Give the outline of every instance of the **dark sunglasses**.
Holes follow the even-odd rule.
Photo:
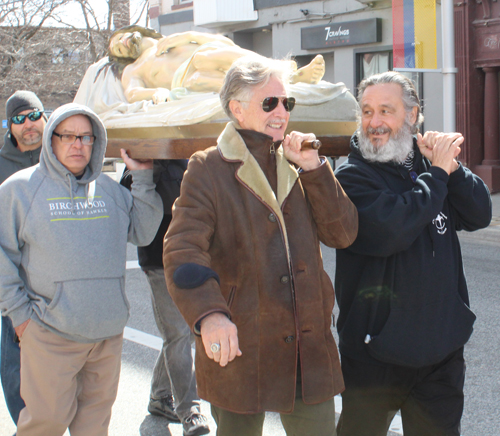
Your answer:
[[[92,145],[94,142],[96,137],[93,135],[86,135],[78,136],[80,135],[63,134],[59,134],[55,132],[51,133],[60,138],[62,143],[66,145],[71,145],[75,143],[77,139],[80,139],[82,145]]]
[[[261,102],[262,108],[264,112],[270,112],[274,110],[278,105],[281,100],[284,107],[287,112],[291,112],[293,110],[296,101],[294,97],[267,97]]]
[[[25,115],[17,115],[11,118],[12,123],[17,125],[26,123],[25,122],[26,118],[33,122],[37,121],[42,117],[43,113],[43,111],[35,111]]]

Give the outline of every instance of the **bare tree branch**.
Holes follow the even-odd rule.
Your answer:
[[[89,65],[97,61],[106,54],[108,40],[115,23],[113,18],[130,19],[129,0],[0,0],[0,93],[5,99],[18,89],[29,89],[41,96],[66,95],[68,102],[72,99]],[[95,1],[107,2],[107,16],[99,16],[93,6]],[[142,13],[146,10],[147,0],[140,0],[139,7]],[[67,7],[74,5],[69,18]]]

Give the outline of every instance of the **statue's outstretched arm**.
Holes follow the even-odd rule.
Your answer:
[[[170,96],[170,91],[165,88],[147,88],[143,80],[138,76],[133,77],[122,75],[122,83],[124,90],[124,94],[128,102],[131,103],[144,100],[152,100],[154,104],[156,104],[168,101]]]
[[[158,41],[156,56],[159,56],[167,52],[172,48],[186,45],[192,43],[200,45],[210,42],[216,41],[231,46],[235,46],[234,42],[228,38],[222,35],[205,33],[193,31],[186,32],[178,33],[167,36]]]

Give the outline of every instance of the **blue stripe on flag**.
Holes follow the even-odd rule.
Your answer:
[[[414,0],[404,0],[404,40],[405,62],[405,68],[415,68],[415,39],[414,16]]]

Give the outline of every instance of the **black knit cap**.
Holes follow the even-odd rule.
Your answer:
[[[21,91],[17,91],[7,100],[6,105],[6,114],[8,121],[8,128],[10,129],[12,123],[11,118],[26,110],[32,109],[33,110],[44,111],[44,106],[34,92],[28,91],[23,90]]]

